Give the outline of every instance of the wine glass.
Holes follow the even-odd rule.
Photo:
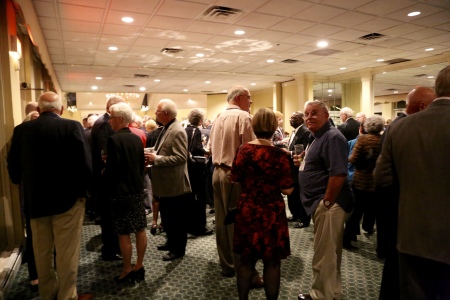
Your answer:
[[[154,147],[146,147],[148,148],[144,148],[144,152],[151,153],[155,153],[155,151]],[[152,166],[149,161],[149,164],[145,167],[152,167]]]

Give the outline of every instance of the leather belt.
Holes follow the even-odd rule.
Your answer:
[[[228,166],[224,164],[219,164],[221,165],[215,165],[215,168],[225,170],[223,171],[227,171],[231,170],[231,167]]]

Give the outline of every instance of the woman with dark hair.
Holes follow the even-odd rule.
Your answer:
[[[192,193],[194,201],[190,215],[190,222],[187,224],[189,233],[195,236],[200,236],[212,234],[212,230],[206,227],[206,157],[204,157],[205,153],[202,142],[201,132],[199,128],[203,123],[204,116],[203,112],[197,109],[193,109],[188,116],[189,123],[185,129],[188,140],[188,150],[191,156],[199,157],[199,162],[188,159],[188,170]]]
[[[266,108],[260,108],[255,114],[252,120],[252,128],[257,138],[252,141],[241,146],[234,160],[231,172],[231,181],[241,184],[242,192],[237,207],[237,212],[234,232],[233,249],[234,253],[240,254],[240,261],[237,265],[237,283],[239,295],[239,299],[247,299],[254,275],[254,268],[258,259],[262,259],[264,264],[263,278],[265,291],[267,299],[277,299],[279,292],[281,259],[285,259],[290,253],[290,245],[288,227],[284,201],[281,194],[290,195],[293,190],[293,182],[290,173],[290,167],[288,158],[283,150],[273,146],[272,137],[278,126],[278,121],[273,111]]]
[[[119,283],[128,282],[134,282],[135,278],[143,280],[145,275],[145,270],[143,266],[143,259],[146,251],[147,241],[145,230],[147,223],[145,211],[143,178],[144,174],[144,153],[141,139],[136,135],[131,132],[128,126],[132,119],[132,111],[129,105],[122,103],[117,103],[110,107],[111,116],[109,122],[112,128],[116,133],[109,138],[107,142],[107,149],[106,166],[104,174],[107,183],[112,212],[114,228],[119,236],[119,242],[121,253],[123,257],[123,268],[121,274],[115,277],[114,280]],[[131,262],[132,252],[131,233],[135,233],[136,239],[137,261],[133,268]]]

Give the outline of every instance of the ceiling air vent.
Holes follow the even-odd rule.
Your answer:
[[[385,36],[385,35],[378,33],[371,33],[360,37],[360,39],[367,40],[372,40],[381,38]]]
[[[307,54],[323,56],[327,56],[343,51],[331,49],[321,49],[309,53]]]
[[[149,75],[143,74],[134,74],[134,78],[149,78]]]
[[[224,21],[233,21],[242,15],[243,11],[238,9],[228,7],[220,6],[212,6],[207,9],[203,14],[203,19],[207,20]]]
[[[123,86],[126,87],[131,87],[129,88],[133,87],[136,87],[136,85],[127,84]]]
[[[181,48],[163,48],[161,51],[161,53],[166,54],[176,54],[184,50],[180,49]]]
[[[291,64],[300,62],[298,61],[300,60],[290,59],[285,59],[287,60],[283,60],[282,63],[286,63]]]
[[[384,61],[384,63],[390,64],[394,64],[410,61],[410,59],[398,58],[396,59],[395,59]]]

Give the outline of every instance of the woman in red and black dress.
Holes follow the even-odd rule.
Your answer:
[[[237,283],[239,295],[239,299],[248,299],[254,267],[258,259],[262,259],[264,264],[263,278],[265,285],[266,299],[277,299],[279,291],[280,279],[280,269],[281,259],[285,259],[290,253],[290,244],[285,205],[282,194],[290,194],[293,190],[293,183],[290,173],[289,161],[285,151],[272,145],[272,136],[278,126],[278,122],[272,110],[265,108],[260,108],[253,117],[252,126],[257,139],[241,146],[235,158],[232,168],[231,180],[241,184],[242,192],[237,205],[237,211],[234,235],[233,248],[234,253],[240,254],[240,261],[237,268]]]

